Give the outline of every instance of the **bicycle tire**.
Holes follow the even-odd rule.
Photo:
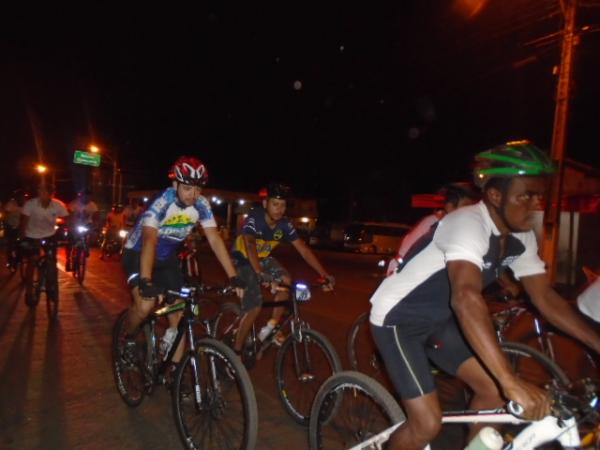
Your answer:
[[[186,448],[204,450],[216,449],[231,450],[252,450],[256,444],[258,425],[258,413],[255,393],[249,376],[244,366],[232,350],[223,343],[213,338],[203,338],[197,341],[196,354],[188,352],[180,364],[175,376],[172,392],[172,403],[174,416],[181,439]],[[194,359],[199,370],[199,378],[203,384],[200,388],[202,403],[198,406],[194,394],[196,390],[193,380],[193,363]],[[222,423],[229,418],[226,424]]]
[[[138,329],[135,336],[136,345],[136,361],[123,361],[123,343],[125,336],[125,327],[128,311],[126,308],[118,317],[113,329],[112,344],[113,373],[117,390],[123,401],[130,407],[136,407],[142,402],[146,394],[146,380],[142,361],[145,361],[145,354],[147,351],[147,347],[146,338],[142,329]]]
[[[78,247],[76,250],[76,255],[73,269],[74,275],[79,284],[82,285],[85,277],[86,272],[87,258],[83,249]]]
[[[310,450],[331,450],[346,449],[366,440],[395,424],[406,421],[405,415],[399,405],[390,393],[377,381],[359,372],[353,371],[343,371],[331,376],[319,389],[312,406],[308,433]]]
[[[240,304],[232,302],[226,302],[221,305],[220,311],[216,319],[213,329],[213,337],[223,342],[233,350],[239,323],[238,319],[242,314]],[[249,334],[241,352],[241,356],[244,366],[248,369],[254,368],[256,362],[256,356],[253,344],[251,334]]]
[[[543,349],[536,334],[530,334],[523,337],[520,341],[541,352],[549,358],[564,371],[571,380],[578,380],[586,378],[600,379],[600,363],[586,347],[578,341],[571,337],[558,332],[549,331],[545,331],[544,336],[546,349]]]
[[[513,369],[519,377],[533,384],[544,387],[551,383],[558,387],[568,387],[570,384],[570,379],[565,373],[557,364],[544,354],[525,344],[518,342],[503,341],[500,345],[502,349],[507,355]]]
[[[308,426],[311,406],[317,392],[322,383],[333,374],[342,370],[340,359],[332,344],[323,334],[311,329],[302,329],[302,342],[297,341],[295,335],[289,335],[279,350],[276,357],[275,372],[278,393],[285,409],[292,418],[301,425]],[[310,352],[312,348],[317,348],[320,353]],[[299,382],[300,386],[291,386],[294,381]],[[296,367],[296,361],[300,363],[300,367]]]
[[[369,313],[365,312],[358,316],[351,326],[348,333],[346,344],[346,350],[351,369],[363,373],[374,378],[381,383],[385,385],[391,385],[386,373],[384,363],[380,356],[375,343],[371,334],[369,319]]]

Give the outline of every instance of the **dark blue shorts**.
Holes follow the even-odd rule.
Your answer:
[[[371,324],[371,329],[373,337],[383,360],[388,374],[401,398],[405,400],[415,398],[432,392],[436,389],[430,361],[434,363],[438,368],[451,375],[456,375],[461,364],[474,355],[459,329],[456,319],[452,317],[442,323],[431,323],[431,326],[413,327],[407,332],[400,326],[378,326]]]

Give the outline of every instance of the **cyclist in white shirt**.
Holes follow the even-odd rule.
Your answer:
[[[22,209],[19,229],[20,235],[32,261],[27,266],[25,287],[26,285],[26,300],[27,304],[32,304],[32,284],[33,268],[39,257],[39,249],[42,241],[49,241],[45,244],[56,247],[56,241],[54,240],[56,221],[58,217],[66,217],[68,213],[66,206],[60,200],[53,198],[54,190],[54,186],[43,184],[38,185],[38,196],[26,202]],[[56,251],[50,253],[56,257]]]
[[[76,231],[78,226],[85,226],[90,227],[96,223],[99,210],[98,206],[91,198],[91,192],[88,190],[80,191],[75,199],[69,203],[68,208],[70,213],[68,221],[69,231],[69,238],[66,246],[65,247],[66,270],[71,272],[71,260],[72,246],[77,237],[77,233]]]
[[[458,182],[456,183],[451,183],[443,187],[438,193],[444,197],[444,204],[443,208],[421,219],[403,238],[396,256],[390,260],[386,275],[390,275],[398,270],[398,266],[402,264],[403,259],[412,245],[430,230],[429,229],[447,214],[461,207],[470,205],[477,201],[480,196],[475,192],[470,183]]]
[[[540,260],[531,221],[534,211],[539,209],[542,197],[546,190],[546,179],[555,169],[547,155],[527,141],[508,142],[476,156],[475,181],[482,189],[483,199],[480,203],[462,208],[446,216],[409,250],[401,270],[384,279],[371,299],[372,306],[370,317],[372,334],[394,385],[400,395],[407,420],[390,438],[390,449],[423,449],[440,432],[442,412],[431,372],[430,359],[440,368],[464,381],[474,391],[470,406],[475,409],[499,408],[508,399],[524,407],[524,418],[540,419],[549,413],[550,405],[545,391],[517,377],[498,343],[487,305],[481,294],[484,287],[494,281],[505,267],[509,267],[522,284],[534,305],[551,324],[600,353],[600,337],[579,313],[553,290],[545,273],[545,264]]]

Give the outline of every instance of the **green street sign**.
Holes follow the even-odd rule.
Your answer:
[[[92,153],[91,152],[87,152],[83,150],[75,150],[73,162],[76,164],[86,165],[90,166],[99,167],[101,163],[101,155]]]

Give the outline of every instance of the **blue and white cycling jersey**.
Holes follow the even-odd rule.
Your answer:
[[[125,244],[125,248],[141,252],[142,240],[142,228],[146,226],[158,229],[158,239],[156,251],[156,258],[162,260],[174,254],[180,244],[189,234],[194,226],[199,222],[203,228],[217,227],[209,202],[202,195],[193,206],[183,208],[177,205],[177,197],[175,188],[170,187],[165,190],[153,201],[149,207],[140,217],[129,235]]]

